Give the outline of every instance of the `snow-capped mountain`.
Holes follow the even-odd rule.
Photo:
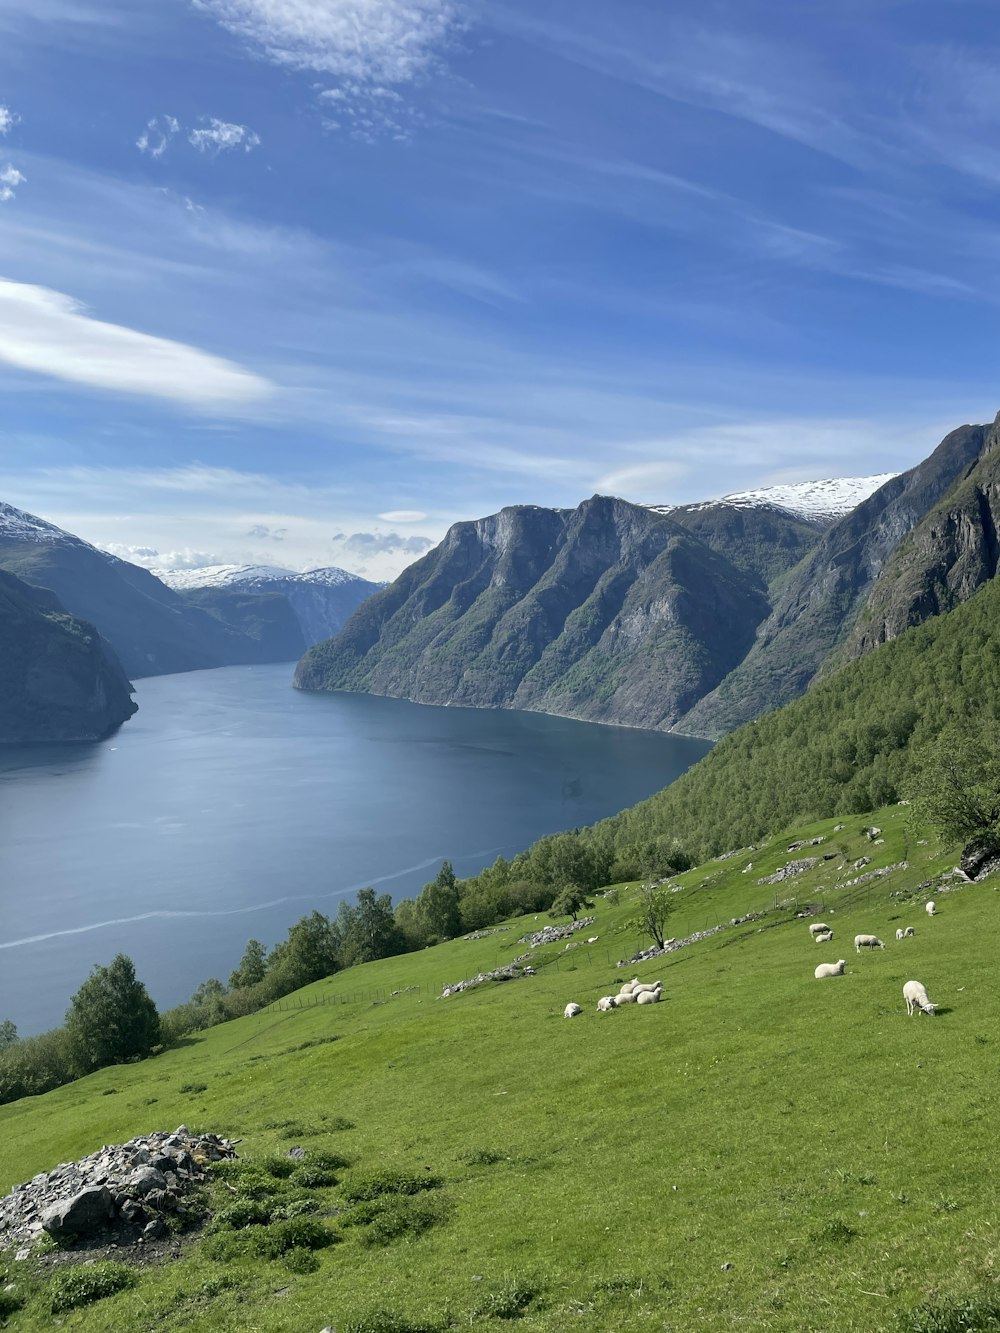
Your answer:
[[[695,513],[718,505],[734,508],[778,508],[802,520],[826,526],[841,518],[898,474],[884,473],[863,477],[835,478],[765,487],[726,495],[719,498],[690,505],[650,506],[655,512],[669,514],[681,509]]]
[[[287,599],[297,619],[307,647],[335,635],[355,608],[381,586],[336,567],[319,568],[301,573],[274,566],[222,564],[187,570],[159,569],[154,571],[159,579],[181,594],[203,600],[209,596],[223,594],[281,595]]]
[[[89,544],[44,519],[0,501],[0,539],[7,541],[55,545],[79,545],[94,550]]]

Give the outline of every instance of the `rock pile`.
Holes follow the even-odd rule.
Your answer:
[[[506,926],[484,929],[473,932],[462,937],[465,942],[469,942],[478,940],[502,933],[506,933],[510,931],[512,927]]]
[[[82,1242],[111,1226],[129,1232],[131,1236],[154,1240],[166,1234],[165,1214],[187,1215],[184,1198],[203,1178],[208,1163],[237,1156],[232,1143],[213,1134],[192,1135],[183,1124],[176,1130],[137,1137],[124,1144],[107,1146],[75,1163],[64,1163],[15,1187],[0,1203],[0,1248],[29,1244],[43,1231],[59,1241],[70,1244]]]
[[[522,967],[513,962],[486,972],[482,972],[471,978],[446,986],[438,998],[445,998],[490,981],[504,981],[518,979],[524,976],[535,976],[535,970],[530,967]]]
[[[561,941],[570,937],[576,932],[594,923],[596,918],[592,916],[586,916],[567,925],[558,925],[548,926],[539,931],[520,937],[519,943],[529,944],[531,948],[536,948],[542,945]]]
[[[653,947],[637,952],[627,959],[620,959],[615,966],[620,968],[659,957],[700,941],[724,930],[746,923],[763,919],[767,913],[759,912],[751,912],[742,917],[734,918],[727,922],[696,932],[684,938],[667,940],[663,948]]]
[[[864,873],[846,881],[839,882],[833,887],[840,889],[857,886],[908,868],[908,862],[904,861]]]
[[[779,883],[788,878],[802,874],[812,869],[819,861],[818,857],[809,857],[790,861],[770,875],[757,880],[757,885],[766,885]]]

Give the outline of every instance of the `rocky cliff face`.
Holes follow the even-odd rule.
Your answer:
[[[517,506],[476,522],[455,524],[441,544],[355,613],[338,637],[311,650],[298,666],[296,685],[312,689],[358,689],[433,703],[525,708],[602,721],[666,728],[743,656],[769,606],[758,582],[669,518],[613,498],[595,497],[572,511]]]
[[[136,712],[129,683],[111,650],[92,626],[69,615],[51,593],[33,587],[0,570],[0,743],[92,741],[108,735]]]
[[[1000,555],[1000,416],[987,433],[980,456],[957,483],[898,546],[872,588],[843,652],[844,658],[861,656],[918,624],[967,600],[979,587],[996,576]]]
[[[849,635],[876,580],[898,546],[975,462],[986,442],[987,426],[964,426],[948,435],[929,458],[913,469],[892,479],[826,532],[820,542],[787,579],[770,615],[760,626],[753,647],[736,669],[678,722],[678,729],[713,738],[801,694]]]

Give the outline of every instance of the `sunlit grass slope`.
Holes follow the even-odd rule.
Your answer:
[[[537,976],[436,1000],[435,990],[524,951],[515,941],[535,921],[523,918],[507,933],[368,965],[308,988],[293,1001],[353,997],[349,1001],[266,1012],[228,1024],[141,1065],[111,1069],[45,1096],[0,1109],[0,1189],[107,1143],[180,1124],[240,1138],[240,1153],[256,1159],[298,1144],[351,1158],[339,1185],[317,1192],[325,1211],[346,1208],[344,1189],[359,1172],[387,1166],[444,1179],[434,1196],[438,1222],[417,1238],[366,1246],[364,1229],[330,1219],[342,1242],[318,1252],[316,1272],[293,1273],[280,1260],[211,1258],[199,1239],[174,1263],[142,1271],[135,1288],[60,1317],[73,1330],[262,1330],[496,1328],[521,1304],[518,1327],[529,1330],[858,1330],[910,1328],[908,1312],[925,1301],[975,1290],[992,1274],[998,1240],[996,1140],[1000,1014],[996,942],[997,893],[992,880],[935,895],[941,914],[928,920],[917,884],[953,867],[955,858],[910,827],[905,806],[876,813],[885,842],[869,842],[862,817],[795,830],[795,838],[827,835],[827,842],[794,855],[836,854],[807,874],[773,887],[756,882],[789,859],[790,834],[763,848],[685,873],[670,930],[676,938],[764,907],[769,915],[622,972],[613,963],[638,945],[636,933],[623,928],[634,890],[624,890],[617,906],[598,899],[595,945],[544,948]],[[665,1003],[598,1015],[595,1000],[634,974],[664,983]],[[857,889],[836,889],[843,844],[850,859],[872,855],[868,870],[909,858],[910,867]],[[836,933],[832,946],[815,946],[791,905],[775,908],[775,897],[820,904]],[[915,976],[942,1008],[937,1018],[907,1018],[900,989]],[[54,1324],[40,1284],[9,1327],[48,1330]],[[816,963],[846,958],[847,976],[817,983]],[[855,932],[879,933],[886,951],[855,955]],[[0,1260],[0,1269],[29,1291],[28,1265]],[[910,923],[917,937],[897,944],[894,929]],[[585,1007],[573,1022],[561,1016],[570,999]],[[366,996],[418,986],[385,1001]]]

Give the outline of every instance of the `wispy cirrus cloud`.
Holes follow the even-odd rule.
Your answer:
[[[406,524],[420,522],[426,520],[428,516],[426,512],[419,510],[389,510],[376,515],[380,520],[391,523]]]
[[[145,128],[136,141],[136,147],[143,153],[157,160],[164,155],[172,139],[180,130],[179,120],[170,115],[164,115],[160,117],[153,117],[148,120]]]
[[[320,94],[332,116],[327,122],[330,128],[344,128],[360,139],[383,137],[406,138],[419,119],[398,90],[421,81],[442,67],[444,54],[465,24],[464,0],[192,0],[196,8],[245,41],[255,55],[277,65],[303,72],[333,76],[338,84]]]
[[[17,187],[26,182],[27,177],[11,164],[0,169],[0,203],[8,202],[14,199]]]
[[[206,128],[192,130],[188,136],[188,142],[200,152],[214,155],[226,151],[240,149],[248,153],[260,145],[261,137],[245,125],[227,122],[212,116]]]
[[[261,401],[272,393],[274,387],[265,379],[235,363],[195,347],[94,318],[72,297],[44,287],[0,279],[0,364],[103,390],[170,400],[180,405],[210,411],[223,410]]]
[[[7,105],[0,103],[0,136],[6,135],[14,125],[19,122],[20,117],[10,109]]]

